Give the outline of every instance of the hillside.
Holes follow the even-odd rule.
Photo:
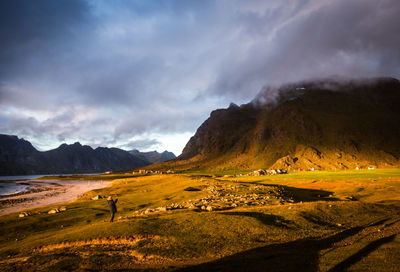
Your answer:
[[[178,158],[173,165],[179,168],[233,169],[238,168],[282,168],[291,170],[298,169],[348,169],[374,167],[400,167],[400,81],[392,78],[377,78],[360,81],[336,81],[330,80],[315,82],[308,82],[286,85],[278,89],[266,88],[251,102],[240,107],[233,104],[228,108],[213,111],[210,116],[198,129],[195,135],[191,138]]]
[[[99,147],[94,149],[89,146],[82,146],[79,142],[71,145],[63,144],[57,148],[49,151],[41,152],[37,150],[27,141],[16,136],[4,135],[0,135],[0,175],[40,174],[73,173],[94,173],[99,172],[124,170],[144,166],[151,163],[146,160],[135,156],[126,151],[115,148],[107,148]]]

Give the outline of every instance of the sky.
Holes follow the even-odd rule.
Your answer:
[[[263,87],[310,79],[332,77],[370,77],[387,76],[400,78],[400,4],[398,0],[200,0],[139,0],[0,0],[0,133],[16,135],[30,141],[40,150],[49,150],[65,143],[79,142],[91,146],[119,147],[125,149],[172,151],[178,156],[187,142],[214,109],[227,107],[232,102],[239,104],[250,102]]]

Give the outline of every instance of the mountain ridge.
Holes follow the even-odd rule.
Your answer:
[[[133,155],[140,157],[148,161],[153,164],[157,163],[161,163],[166,161],[171,160],[176,158],[175,154],[166,150],[160,153],[156,151],[140,152],[140,151],[136,149],[132,149],[134,150],[127,151]]]
[[[377,78],[364,81],[330,82],[304,82],[282,86],[283,90],[265,89],[250,103],[239,106],[232,104],[226,109],[219,109],[211,112],[210,116],[199,128],[184,148],[182,153],[174,163],[178,168],[199,168],[222,169],[249,168],[279,168],[291,170],[308,169],[346,169],[374,167],[399,167],[400,147],[400,82],[393,78]],[[266,97],[272,92],[272,98]]]
[[[120,171],[149,165],[153,163],[143,157],[134,155],[122,149],[114,148],[98,147],[94,149],[86,145],[82,145],[78,142],[71,144],[62,144],[58,147],[54,149],[46,151],[39,151],[28,141],[13,135],[0,134],[0,175],[42,174],[77,173],[92,173],[108,171]]]

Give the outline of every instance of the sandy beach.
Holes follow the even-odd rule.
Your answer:
[[[21,181],[15,183],[25,184],[30,186],[30,190],[28,192],[7,196],[0,198],[0,215],[3,215],[28,209],[43,206],[72,201],[85,192],[106,187],[112,181],[94,181],[72,180],[65,181],[53,180],[29,180],[27,181]]]

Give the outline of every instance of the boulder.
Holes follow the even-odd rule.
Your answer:
[[[68,210],[67,209],[67,207],[63,206],[59,208],[59,210],[60,212]]]
[[[21,212],[19,215],[20,218],[29,216],[32,214],[29,212]]]
[[[144,213],[145,214],[149,214],[154,212],[154,210],[149,208],[145,210]]]
[[[102,199],[102,196],[100,195],[96,195],[96,196],[91,199],[94,200]]]
[[[54,214],[59,212],[59,210],[57,209],[53,209],[49,211],[48,214]]]

